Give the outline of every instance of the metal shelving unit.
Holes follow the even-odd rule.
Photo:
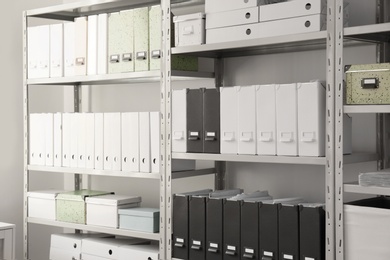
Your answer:
[[[357,182],[355,183],[345,183],[344,186],[344,192],[355,193],[362,194],[381,195],[390,196],[390,188],[385,187],[365,186],[360,186]]]

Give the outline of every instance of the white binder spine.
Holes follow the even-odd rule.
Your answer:
[[[54,161],[54,166],[57,167],[61,167],[62,165],[62,113],[55,113],[54,116],[54,131],[53,129],[54,137],[54,155],[53,153]]]
[[[120,113],[112,113],[111,116],[111,128],[110,132],[112,141],[111,144],[112,169],[112,170],[119,171],[122,169],[121,166],[121,118]]]
[[[45,165],[48,166],[53,166],[54,164],[54,156],[53,158],[54,150],[54,136],[53,127],[54,121],[53,123],[54,118],[52,113],[45,113],[47,114],[43,114],[44,120],[44,128],[45,142],[44,140],[45,146]]]
[[[99,14],[98,17],[98,22],[97,43],[97,74],[101,75],[103,74],[107,74],[108,51],[108,16],[105,12],[104,14]]]
[[[77,143],[77,167],[80,168],[86,168],[86,134],[87,136],[86,129],[86,113],[77,113],[77,126],[78,130],[77,132],[78,136]]]
[[[130,160],[131,158],[130,170],[133,172],[139,172],[140,170],[140,113],[136,112],[132,112],[134,113],[130,113],[130,128],[129,132],[130,140]]]
[[[66,22],[68,23],[64,23],[64,76],[66,77],[70,77],[75,75],[75,23],[73,22]]]
[[[144,172],[149,173],[151,172],[151,165],[150,160],[151,156],[150,151],[150,113],[148,112],[140,112],[139,117],[139,124],[140,148],[140,172]]]
[[[70,167],[75,168],[79,167],[78,166],[78,137],[79,139],[78,132],[78,113],[71,113],[70,116],[70,130],[71,134],[70,141]]]
[[[187,152],[187,127],[186,112],[187,106],[186,95],[187,89],[181,90],[173,90],[172,93],[172,152],[180,152],[184,153]]]
[[[94,168],[97,170],[103,170],[104,168],[104,117],[103,113],[95,113],[94,116],[95,122],[94,126],[95,132],[95,138],[94,136],[95,142],[94,140],[95,146],[95,157]]]
[[[78,76],[82,76],[87,74],[87,34],[88,36],[87,27],[88,29],[87,22],[87,17],[77,17],[79,18],[75,18],[75,43],[74,41],[75,47],[75,75]]]
[[[70,145],[71,147],[71,118],[72,114],[70,113],[64,113],[62,116],[62,166],[65,167],[70,167],[71,150]]]
[[[95,161],[95,117],[93,113],[87,113],[85,114],[86,120],[85,118],[86,126],[86,154],[85,152],[86,158],[85,157],[86,162],[86,168],[90,169],[94,169]]]

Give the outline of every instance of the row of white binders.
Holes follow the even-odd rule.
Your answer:
[[[30,114],[29,129],[30,136],[29,151],[29,164],[61,167],[84,168],[90,169],[154,173],[159,173],[159,158],[160,150],[159,133],[160,127],[159,112],[128,112],[126,113],[52,113]]]
[[[161,33],[161,6],[153,6],[105,14],[101,14],[75,18],[74,22],[69,22],[58,24],[28,27],[27,36],[28,78],[49,78],[107,74],[126,72],[156,70],[160,69],[161,45],[162,40]],[[197,70],[197,58],[181,57],[173,59],[173,69]]]

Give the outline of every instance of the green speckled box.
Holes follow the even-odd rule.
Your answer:
[[[382,63],[380,64],[349,65],[345,67],[346,78],[346,104],[390,104],[390,63]]]
[[[135,68],[134,66],[135,71],[149,71],[149,7],[144,7],[142,8],[137,8],[133,10],[134,14],[134,42],[135,64]]]
[[[97,196],[101,195],[112,194],[111,192],[101,191],[88,190],[84,189],[85,190],[81,190],[68,192],[58,194],[56,198],[56,220],[58,221],[75,223],[80,224],[86,224],[86,214],[87,214],[86,210],[85,197]]]

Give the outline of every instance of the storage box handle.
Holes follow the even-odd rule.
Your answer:
[[[280,142],[286,143],[293,142],[293,133],[291,132],[280,132]]]
[[[273,139],[273,132],[259,132],[259,141],[262,142],[271,142]]]
[[[183,35],[190,35],[194,33],[194,29],[192,25],[188,26],[185,26],[183,29]]]
[[[222,140],[225,141],[229,142],[230,141],[234,141],[235,137],[234,139],[234,132],[223,132]]]
[[[375,89],[379,88],[379,79],[377,78],[363,78],[361,81],[361,87],[364,89]]]
[[[217,139],[216,136],[216,132],[207,132],[206,130],[205,137],[205,141],[215,141]]]
[[[304,142],[314,142],[315,140],[315,132],[302,132],[301,135],[301,141]]]

